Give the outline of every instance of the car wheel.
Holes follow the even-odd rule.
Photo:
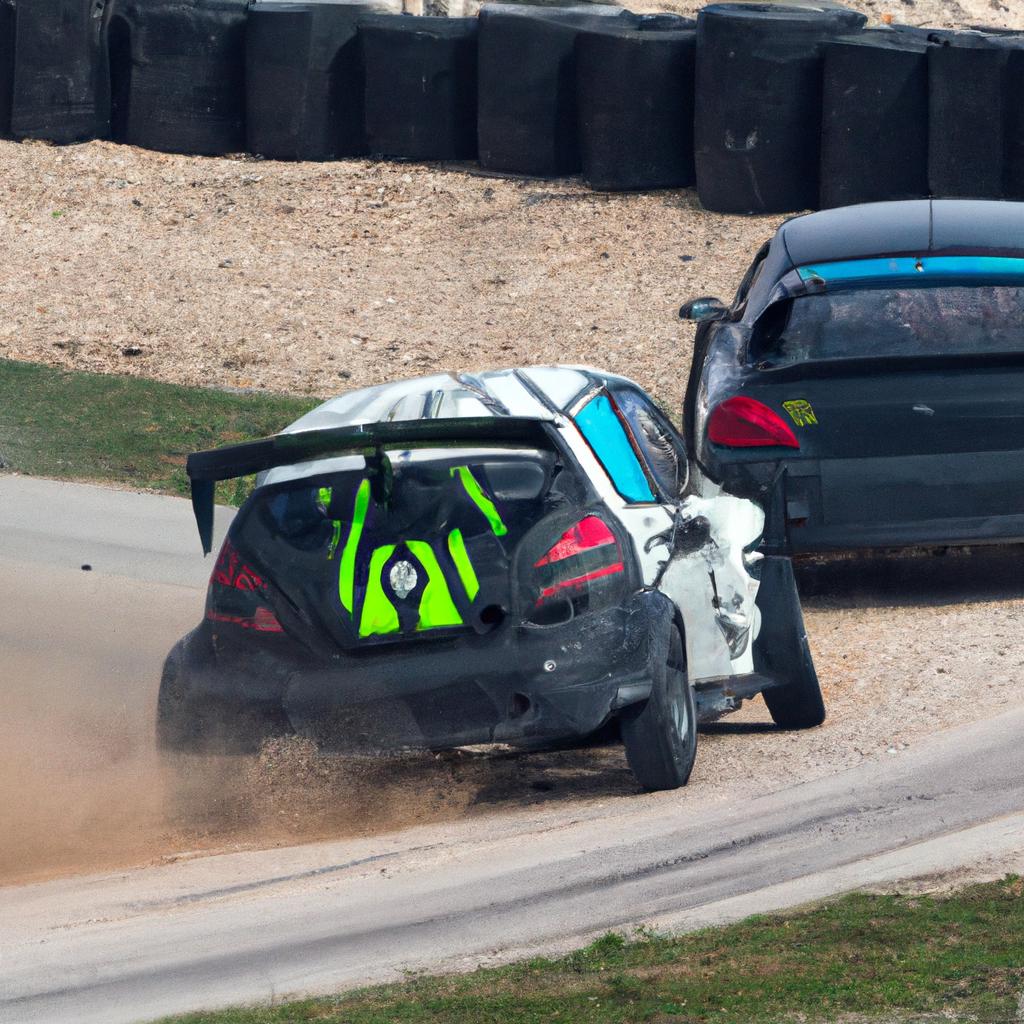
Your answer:
[[[274,715],[265,709],[195,697],[190,691],[188,672],[183,664],[187,658],[189,644],[194,641],[194,633],[187,636],[173,648],[165,661],[157,701],[156,736],[158,749],[167,753],[249,754],[258,752],[263,739],[289,731],[282,714]]]
[[[189,705],[187,684],[181,669],[181,651],[184,641],[173,648],[164,663],[158,695],[156,726],[157,748],[162,751],[180,751],[190,747],[198,728]]]
[[[621,732],[629,765],[640,784],[647,790],[663,790],[679,788],[687,783],[695,760],[697,740],[697,725],[695,696],[686,671],[685,652],[681,634],[673,627],[670,637],[668,656],[664,669],[654,680],[650,697],[643,703],[627,709],[621,717]]]

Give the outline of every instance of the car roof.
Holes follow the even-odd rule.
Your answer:
[[[936,254],[1024,256],[1024,203],[993,200],[953,199],[924,199],[875,203],[826,210],[794,217],[782,224],[771,242],[764,269],[751,289],[744,319],[750,322],[762,313],[777,282],[794,268],[810,264],[880,256]]]
[[[305,430],[392,421],[471,416],[512,416],[552,420],[588,391],[615,384],[637,387],[633,382],[591,367],[558,365],[515,368],[472,374],[438,374],[403,380],[348,392],[328,400],[287,427],[283,432],[292,433]]]
[[[832,209],[802,216],[787,221],[779,230],[794,265],[881,255],[951,252],[962,254],[977,252],[1024,253],[1024,203],[981,200],[915,200],[878,203]]]

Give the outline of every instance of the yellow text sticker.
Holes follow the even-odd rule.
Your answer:
[[[783,401],[783,407],[788,413],[796,426],[802,426],[817,425],[818,421],[810,403],[803,399]]]

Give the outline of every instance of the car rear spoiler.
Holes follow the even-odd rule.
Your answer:
[[[191,499],[204,554],[209,554],[212,548],[215,482],[259,473],[274,468],[339,454],[359,454],[382,461],[384,448],[415,449],[489,443],[525,445],[530,447],[549,448],[553,446],[553,422],[537,418],[496,416],[395,421],[297,431],[208,451],[193,453],[187,458],[186,471],[191,483]]]

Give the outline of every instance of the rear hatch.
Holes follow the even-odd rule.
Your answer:
[[[267,600],[286,632],[316,648],[327,644],[348,649],[470,632],[485,633],[499,626],[518,600],[514,561],[519,547],[532,528],[566,500],[553,451],[478,448],[384,452],[384,462],[352,456],[328,460],[322,472],[261,487],[238,516],[229,537],[244,563],[252,566],[265,585]]]
[[[1024,288],[1018,282],[980,285],[953,283],[938,286],[851,290],[799,298],[772,308],[752,339],[745,393],[767,405],[792,429],[800,449],[786,452],[786,504],[792,542],[799,546],[801,529],[809,546],[842,538],[847,529],[866,543],[907,543],[937,540],[967,540],[1001,528],[991,520],[1024,515]]]

